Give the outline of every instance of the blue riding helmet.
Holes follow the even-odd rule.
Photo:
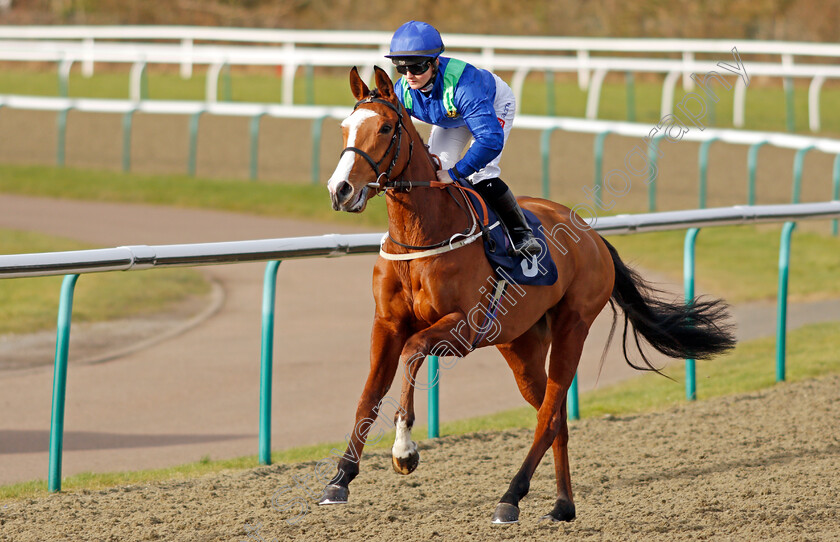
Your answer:
[[[423,61],[427,58],[437,58],[445,49],[439,32],[432,26],[424,22],[414,21],[409,21],[400,26],[393,35],[390,45],[390,53],[385,58],[391,58],[396,65],[408,65]]]

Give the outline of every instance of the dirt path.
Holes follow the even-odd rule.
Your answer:
[[[65,429],[63,474],[171,466],[209,456],[216,459],[257,453],[262,263],[201,268],[224,292],[219,308],[199,326],[105,364],[82,365],[76,334],[71,334]],[[370,325],[373,305],[369,287],[373,257],[354,257],[285,262],[279,272],[275,347],[273,441],[275,449],[342,439],[352,425],[352,413],[367,373]],[[333,225],[214,212],[133,205],[66,201],[5,195],[0,197],[0,227],[26,229],[65,236],[105,246],[178,243],[286,237],[336,232]],[[42,351],[47,366],[26,371],[0,372],[0,484],[46,477],[51,402],[53,337],[46,334]],[[480,415],[524,405],[507,366],[495,350],[487,349],[474,353],[441,376],[441,419],[445,421]],[[735,308],[741,340],[772,334],[775,311],[770,303]],[[593,329],[580,368],[581,390],[595,387],[600,356],[609,327],[609,318],[601,318]],[[807,322],[838,317],[837,304],[827,303],[792,310],[791,327]],[[634,374],[614,348],[607,359],[598,384],[604,385]],[[426,397],[418,393],[418,423],[425,423]],[[397,386],[389,394],[399,396]]]
[[[777,541],[840,540],[840,434],[836,431],[840,412],[840,377],[780,385],[760,393],[675,407],[665,412],[630,417],[593,419],[571,424],[570,455],[578,517],[573,523],[554,525],[537,522],[553,505],[554,486],[552,460],[545,458],[532,481],[530,494],[521,502],[521,524],[497,527],[488,522],[495,504],[518,465],[530,440],[529,432],[522,430],[449,437],[421,444],[422,463],[415,473],[405,478],[391,472],[389,457],[380,451],[366,456],[360,475],[352,485],[350,505],[317,508],[294,479],[308,480],[316,464],[280,465],[187,480],[51,496],[0,506],[0,540],[130,540],[237,541],[248,539],[246,529],[259,528],[259,540],[408,540],[547,540],[551,539],[652,541],[697,540],[773,540]],[[271,499],[284,487],[294,487],[273,500],[279,509],[299,496],[310,509],[292,525],[286,522],[300,515],[302,508],[278,510]]]

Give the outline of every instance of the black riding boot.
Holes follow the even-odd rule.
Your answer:
[[[495,210],[510,235],[515,253],[528,257],[537,255],[541,252],[541,248],[526,220],[524,214],[511,190],[500,178],[492,178],[477,182],[474,186],[485,200],[487,204]]]

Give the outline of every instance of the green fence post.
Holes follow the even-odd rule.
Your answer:
[[[320,159],[321,143],[323,127],[323,122],[329,116],[325,115],[312,120],[313,121],[312,130],[312,156],[311,179],[311,184],[316,185],[318,184],[320,175]]]
[[[262,312],[260,389],[259,438],[259,462],[263,465],[271,465],[271,416],[274,322],[276,291],[276,280],[280,261],[269,261],[265,267]]]
[[[808,147],[798,150],[794,158],[793,173],[792,203],[800,203],[801,187],[801,182],[804,166],[804,160],[805,156],[810,150],[814,149],[814,146],[808,146]]]
[[[786,375],[786,337],[787,303],[788,280],[791,244],[791,236],[796,224],[795,222],[786,222],[782,231],[779,258],[779,280],[777,305],[777,330],[776,353],[776,382],[785,381]]]
[[[147,100],[149,95],[148,84],[148,79],[147,66],[144,62],[140,77],[140,100]]]
[[[554,72],[551,70],[546,70],[545,75],[547,98],[547,116],[556,116],[555,91],[555,85]]]
[[[63,167],[65,164],[66,142],[66,130],[68,113],[73,108],[71,106],[57,112],[57,147],[56,151],[57,153],[56,162],[58,167]]]
[[[832,199],[836,201],[840,199],[840,153],[835,158],[833,170],[833,186]],[[833,219],[832,232],[834,236],[838,236],[838,219]]]
[[[755,188],[758,152],[761,147],[768,143],[767,141],[761,141],[750,146],[748,153],[748,160],[747,164],[748,170],[748,205],[754,205],[756,192]]]
[[[122,123],[123,131],[122,167],[123,172],[129,172],[131,164],[131,142],[132,134],[133,116],[138,109],[134,108],[124,114]]]
[[[259,137],[261,121],[262,117],[267,114],[263,112],[252,117],[250,123],[250,180],[256,180],[258,177],[258,164],[259,142]]]
[[[436,438],[440,436],[439,427],[439,386],[440,382],[439,361],[439,356],[427,356],[429,385],[428,394],[428,438]]]
[[[787,76],[784,80],[784,84],[786,107],[786,124],[788,132],[795,132],[795,121],[794,98],[794,89],[793,80]]]
[[[603,198],[603,194],[599,193],[602,187],[603,176],[602,172],[603,168],[603,156],[605,137],[612,132],[608,130],[596,134],[594,141],[594,190],[597,198]]]
[[[67,364],[74,290],[78,275],[65,275],[61,289],[57,325],[57,335],[54,365],[54,375],[52,401],[52,410],[49,451],[49,464],[48,487],[49,492],[57,492],[61,490],[61,481],[66,383]]]
[[[658,135],[652,139],[648,148],[649,167],[648,190],[648,204],[649,212],[656,212],[656,179],[658,172],[657,164],[658,160],[658,146],[660,141],[664,135]]]
[[[695,250],[696,239],[699,232],[699,228],[691,228],[686,231],[684,246],[684,295],[686,305],[692,305],[694,300]],[[687,400],[692,401],[696,400],[697,396],[696,387],[696,364],[694,359],[685,359],[686,395]]]
[[[554,131],[560,128],[556,126],[543,130],[541,137],[542,176],[542,197],[545,199],[550,199],[550,187],[549,164],[550,138]]]
[[[200,117],[204,112],[203,110],[191,115],[189,123],[189,142],[188,165],[188,175],[194,177],[196,174],[197,150],[197,141]]]
[[[625,74],[626,104],[626,117],[628,122],[635,122],[636,120],[635,91],[634,76],[632,72],[628,71]]]
[[[310,64],[305,65],[306,99],[306,103],[309,105],[313,105],[315,101],[314,98],[314,67]]]
[[[708,109],[708,113],[706,118],[708,119],[708,126],[712,127],[716,126],[716,102],[713,100],[709,100],[707,103]]]
[[[709,149],[712,143],[718,140],[717,136],[704,141],[700,145],[698,154],[699,178],[699,186],[698,207],[702,209],[706,208],[707,200],[707,176],[709,156]]]
[[[225,63],[222,68],[222,72],[221,76],[222,80],[222,100],[228,102],[232,100],[232,87],[231,68],[229,63]]]
[[[578,379],[577,373],[576,373],[567,393],[567,403],[568,411],[567,416],[569,420],[580,420],[579,400]]]

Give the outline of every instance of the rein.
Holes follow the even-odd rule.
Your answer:
[[[399,160],[403,130],[405,128],[403,114],[399,107],[388,101],[379,97],[379,92],[375,88],[367,98],[358,101],[354,107],[354,111],[362,105],[372,103],[384,105],[395,112],[398,118],[391,140],[381,159],[376,161],[365,151],[356,147],[345,147],[341,152],[340,157],[349,151],[359,155],[370,165],[376,176],[376,181],[368,184],[367,187],[375,189],[377,194],[391,190],[408,192],[415,187],[424,187],[444,189],[455,188],[461,191],[470,209],[464,209],[473,221],[473,225],[463,233],[458,233],[449,238],[435,244],[423,246],[406,245],[394,239],[389,232],[383,240],[390,239],[393,243],[406,249],[423,251],[418,253],[396,254],[388,253],[380,248],[380,255],[384,258],[392,260],[407,260],[425,257],[457,249],[473,242],[486,234],[490,230],[487,206],[483,198],[475,190],[456,183],[444,183],[437,181],[390,180],[390,175]],[[471,200],[466,196],[466,192],[472,193],[481,205],[483,218],[480,232],[474,234],[477,224],[478,214]],[[386,171],[381,172],[380,168],[393,149],[394,153]],[[413,141],[409,136],[409,150],[408,163],[410,163],[413,155]],[[453,242],[457,236],[465,237],[461,241]]]
[[[476,197],[482,209],[483,215],[482,225],[485,227],[489,226],[488,212],[486,204],[482,196],[475,190],[456,183],[445,183],[438,181],[417,181],[401,180],[399,181],[388,181],[381,187],[383,190],[392,189],[409,191],[415,187],[448,188],[455,188],[465,192],[470,192]],[[473,206],[470,200],[470,205]]]
[[[399,108],[390,102],[384,99],[378,98],[378,92],[375,90],[371,92],[370,96],[357,102],[354,107],[354,111],[361,105],[369,103],[376,103],[384,105],[388,107],[397,113],[398,120],[388,147],[380,160],[376,161],[365,151],[356,147],[346,147],[341,151],[340,158],[347,152],[352,152],[364,158],[371,167],[376,175],[376,182],[371,184],[379,185],[380,180],[384,175],[386,182],[390,179],[390,175],[398,160],[400,154],[402,130],[404,126],[403,115]],[[396,150],[386,172],[380,172],[380,167],[396,144]],[[413,154],[413,141],[409,140],[409,163]]]
[[[458,233],[436,244],[424,246],[415,246],[407,245],[393,239],[389,232],[382,238],[382,245],[387,238],[397,245],[407,249],[420,250],[421,252],[397,254],[386,252],[381,246],[379,254],[385,259],[403,261],[423,258],[455,250],[472,243],[485,236],[500,223],[498,221],[490,227],[486,204],[483,199],[475,190],[453,183],[443,183],[439,181],[413,181],[402,180],[398,181],[388,181],[380,189],[384,191],[391,190],[403,190],[407,192],[415,187],[446,188],[456,188],[461,190],[469,206],[469,210],[465,210],[469,215],[473,222],[472,226],[463,233]],[[474,193],[483,210],[483,217],[480,231],[476,232],[477,220],[478,215],[470,199],[466,197],[465,192]],[[455,238],[460,236],[464,238],[455,242]]]

